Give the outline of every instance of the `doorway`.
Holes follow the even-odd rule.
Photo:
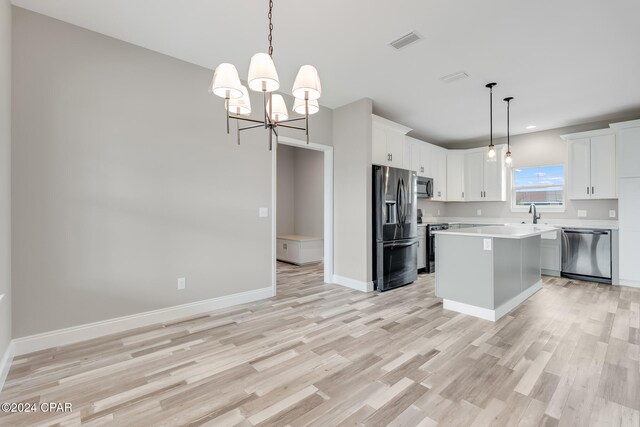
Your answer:
[[[297,267],[294,263],[282,264],[277,258],[295,258],[297,249],[301,245],[305,246],[305,256],[310,255],[310,258],[302,258],[303,262],[318,256],[318,251],[321,263],[309,264],[316,266],[312,270],[317,271],[321,267],[324,283],[332,283],[333,276],[333,147],[281,136],[272,153],[273,174],[272,179],[272,260],[272,285],[275,296],[276,290],[278,266],[286,267],[288,273]],[[283,243],[290,247],[287,241],[278,237],[288,237],[303,241],[293,241],[291,253],[283,253]]]

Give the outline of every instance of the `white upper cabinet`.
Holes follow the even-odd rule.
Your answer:
[[[591,199],[613,199],[617,198],[616,139],[615,135],[611,134],[591,138]]]
[[[407,154],[405,136],[411,129],[372,114],[372,163],[385,166],[390,166],[400,168],[405,168],[406,164],[410,164],[409,159],[405,160],[405,155]]]
[[[568,141],[568,179],[567,186],[569,199],[617,199],[617,157],[616,138],[614,133],[609,129],[602,131],[595,131],[569,135],[564,135],[562,138]]]
[[[618,166],[619,178],[633,178],[640,177],[640,121],[634,121],[631,123],[637,123],[636,127],[621,128],[618,132],[620,143],[618,147],[619,151],[618,156]]]
[[[496,161],[489,163],[486,148],[467,150],[465,156],[464,184],[466,201],[506,201],[506,190],[504,156],[505,151],[503,146],[496,146]]]
[[[429,144],[411,137],[406,137],[407,143],[409,145],[411,158],[410,165],[410,169],[416,172],[418,176],[425,177],[431,177],[430,172],[430,155]]]
[[[432,200],[441,201],[447,201],[447,150],[437,146],[431,146],[429,148],[431,160],[430,174],[433,179],[433,184],[434,192]]]
[[[465,151],[461,150],[449,150],[447,153],[447,176],[446,180],[447,188],[447,201],[465,201]]]

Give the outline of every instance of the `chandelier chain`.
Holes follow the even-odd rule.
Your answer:
[[[269,44],[268,53],[271,57],[273,53],[272,38],[273,25],[272,22],[272,17],[273,1],[271,0],[269,2],[269,10],[268,14],[269,26],[269,31],[268,38]]]

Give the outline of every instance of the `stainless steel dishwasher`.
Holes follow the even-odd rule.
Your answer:
[[[612,276],[611,255],[611,230],[576,228],[562,228],[562,268],[561,275],[564,277],[601,282],[610,284]]]

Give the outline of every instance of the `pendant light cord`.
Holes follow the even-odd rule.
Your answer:
[[[492,105],[492,96],[493,86],[491,86],[490,89],[490,146],[493,146],[493,119],[492,114],[493,110]]]
[[[268,12],[269,30],[268,38],[269,44],[268,53],[271,57],[273,53],[272,38],[273,25],[272,22],[272,17],[273,1],[269,0],[269,12]]]
[[[507,102],[507,152],[510,153],[510,101],[514,98],[512,97],[508,97],[503,100]]]

